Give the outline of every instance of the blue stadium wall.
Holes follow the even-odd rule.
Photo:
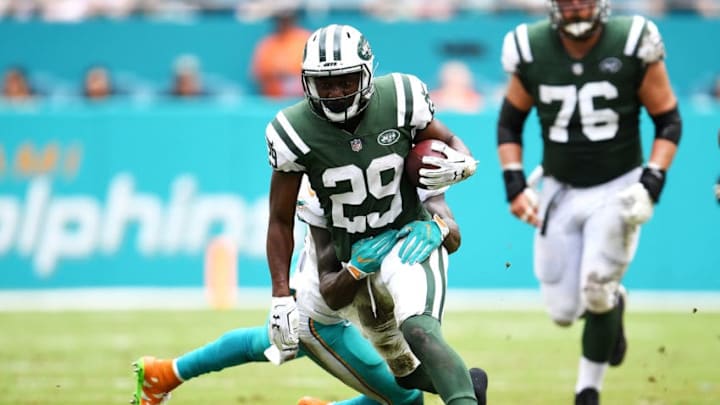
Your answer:
[[[203,278],[203,252],[212,235],[225,233],[238,245],[241,286],[269,286],[264,251],[269,175],[263,131],[278,105],[248,102],[235,105],[167,105],[143,111],[121,104],[54,111],[52,107],[21,113],[0,112],[0,288],[42,288],[96,286],[201,286]],[[720,252],[719,248],[720,210],[711,189],[720,171],[716,134],[719,112],[703,113],[683,109],[686,135],[653,220],[644,228],[638,253],[626,279],[630,286],[651,289],[720,290]],[[495,109],[476,116],[439,114],[440,118],[467,141],[480,163],[477,175],[449,190],[448,197],[463,231],[463,247],[452,259],[450,286],[468,288],[522,288],[535,286],[531,266],[532,228],[512,218],[504,199],[494,142]],[[537,123],[527,122],[527,168],[536,164],[540,149]],[[644,119],[645,147],[652,141],[652,123]]]
[[[265,287],[270,283],[265,261],[265,234],[269,175],[263,134],[266,123],[282,105],[244,96],[232,102],[134,104],[118,100],[100,105],[39,103],[21,108],[0,106],[0,289],[25,289],[122,286],[202,286],[205,245],[217,234],[227,234],[238,246],[239,285]],[[0,22],[0,67],[18,63],[69,79],[79,77],[86,66],[97,61],[161,82],[167,77],[170,62],[177,53],[192,52],[200,56],[205,69],[241,82],[246,79],[250,52],[256,40],[270,28],[266,22],[246,26],[223,18],[194,24],[127,21],[67,25]],[[720,154],[717,143],[720,109],[717,105],[698,105],[683,97],[685,136],[654,219],[644,227],[639,250],[625,280],[630,287],[663,290],[720,290],[720,209],[711,190],[720,172]],[[497,106],[492,104],[483,113],[471,116],[438,114],[443,121],[466,140],[481,164],[475,177],[451,189],[447,195],[463,231],[463,247],[452,259],[450,288],[531,288],[536,285],[531,268],[532,229],[512,218],[504,201],[494,139]],[[381,73],[398,70],[415,73],[432,83],[445,53],[437,51],[448,44],[480,43],[480,54],[467,59],[475,71],[490,81],[503,81],[498,61],[502,34],[527,17],[511,15],[498,17],[467,17],[451,24],[425,23],[389,24],[347,16],[372,39]],[[681,17],[659,20],[671,57],[668,62],[675,88],[690,90],[720,64],[720,52],[705,52],[719,31],[718,22]],[[533,118],[526,124],[527,168],[537,163],[540,148],[537,124]],[[652,125],[645,115],[642,119],[646,152],[652,140]],[[306,26],[316,26],[328,21],[311,20]]]

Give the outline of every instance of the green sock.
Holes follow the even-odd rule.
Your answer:
[[[446,404],[458,405],[473,404],[477,403],[469,373],[462,359],[444,340],[441,333],[439,321],[428,315],[418,315],[405,320],[401,326],[401,330],[413,352],[424,365],[425,369],[431,380],[433,386]]]
[[[601,363],[608,362],[617,337],[621,320],[620,311],[618,307],[614,307],[611,311],[601,314],[586,312],[582,340],[582,352],[584,357],[594,362]]]
[[[423,364],[421,364],[410,374],[403,377],[397,377],[395,378],[399,386],[408,389],[418,389],[425,392],[437,394],[437,391],[434,387],[432,381]]]

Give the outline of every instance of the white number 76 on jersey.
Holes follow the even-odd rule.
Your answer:
[[[549,104],[555,101],[561,101],[561,106],[558,112],[554,123],[549,132],[549,139],[555,142],[568,143],[568,132],[567,127],[578,105],[583,134],[593,141],[609,140],[617,135],[619,114],[609,108],[595,109],[592,98],[601,97],[610,100],[618,97],[618,90],[614,85],[607,81],[585,83],[579,90],[575,85],[556,86],[546,85],[539,85],[539,96],[542,103]]]

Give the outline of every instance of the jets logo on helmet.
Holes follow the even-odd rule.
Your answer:
[[[550,18],[553,28],[559,29],[566,35],[574,39],[584,39],[589,37],[602,24],[606,23],[610,12],[609,5],[609,0],[582,0],[578,1],[568,0],[548,0],[547,4]],[[585,18],[579,17],[580,12],[587,8],[591,10],[589,17]],[[575,16],[566,19],[563,13],[564,11],[569,13],[574,12]]]
[[[302,79],[305,95],[313,111],[321,117],[333,122],[343,122],[357,115],[366,108],[373,91],[373,56],[371,48],[368,42],[360,32],[352,26],[333,24],[319,29],[309,36],[305,47],[302,68]],[[321,97],[318,91],[317,82],[325,78],[359,73],[357,90],[340,98],[347,103],[343,111],[337,111],[337,108],[329,108],[330,103],[337,102],[337,98],[332,99]]]
[[[358,56],[363,60],[370,60],[373,56],[371,48],[369,42],[364,38],[366,37],[362,36],[358,44]]]

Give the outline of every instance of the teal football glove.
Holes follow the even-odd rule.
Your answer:
[[[352,249],[350,262],[345,264],[345,268],[357,281],[364,278],[380,269],[382,261],[396,243],[398,230],[389,230],[379,235],[359,240],[353,244]]]
[[[399,256],[402,263],[413,264],[425,262],[432,252],[440,246],[449,232],[449,228],[439,216],[435,215],[431,221],[413,221],[403,227],[397,235],[398,238],[406,237],[399,251]]]

